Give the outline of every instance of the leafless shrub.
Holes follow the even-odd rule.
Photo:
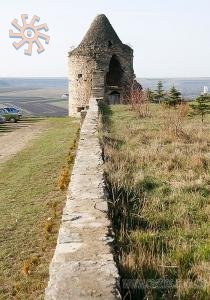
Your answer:
[[[126,87],[125,92],[124,98],[126,99],[126,102],[130,104],[133,110],[137,112],[139,116],[143,118],[146,117],[150,116],[149,107],[149,101],[147,92],[144,91],[139,83],[135,80],[134,80],[131,85]]]

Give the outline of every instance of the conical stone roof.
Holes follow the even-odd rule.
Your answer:
[[[113,28],[107,17],[103,14],[96,16],[85,36],[82,41],[77,48],[72,51],[74,53],[84,52],[86,48],[88,52],[90,48],[94,49],[98,49],[103,48],[109,46],[115,46],[119,45],[121,46],[123,45],[120,39]]]

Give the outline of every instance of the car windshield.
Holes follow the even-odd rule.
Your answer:
[[[6,108],[4,109],[10,112],[16,112],[18,110],[14,108]]]

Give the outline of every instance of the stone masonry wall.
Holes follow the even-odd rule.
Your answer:
[[[47,290],[46,288],[45,300],[90,300],[94,299],[109,300],[121,299],[118,289],[119,277],[115,263],[113,259],[112,246],[113,239],[111,225],[107,213],[108,209],[103,178],[102,162],[101,151],[98,136],[98,105],[96,99],[91,98],[88,111],[81,129],[81,134],[68,192],[67,202],[63,212],[62,222],[59,233],[56,249],[50,267],[50,278]]]
[[[121,47],[117,46],[110,49],[104,49],[93,52],[87,53],[84,55],[69,54],[69,116],[78,116],[77,108],[82,107],[88,106],[89,99],[91,94],[91,90],[96,88],[94,81],[94,75],[98,70],[103,72],[103,77],[104,81],[103,84],[104,90],[106,86],[105,77],[109,69],[110,61],[113,55],[115,55],[123,69],[123,75],[122,82],[120,87],[123,89],[132,83],[134,78],[133,63],[133,51],[128,49],[125,45]]]
[[[78,110],[76,109],[87,106],[91,95],[92,80],[92,76],[93,72],[96,68],[96,63],[94,60],[87,56],[73,56],[69,57],[69,115],[72,116],[77,116],[81,114],[79,113],[78,115]]]

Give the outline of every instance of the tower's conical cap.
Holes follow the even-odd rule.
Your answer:
[[[102,46],[102,47],[106,44],[111,43],[112,45],[117,44],[122,44],[122,43],[112,26],[108,19],[104,14],[99,14],[101,15],[96,16],[85,36],[82,41],[78,47],[78,48],[82,48],[95,46],[98,47]]]

